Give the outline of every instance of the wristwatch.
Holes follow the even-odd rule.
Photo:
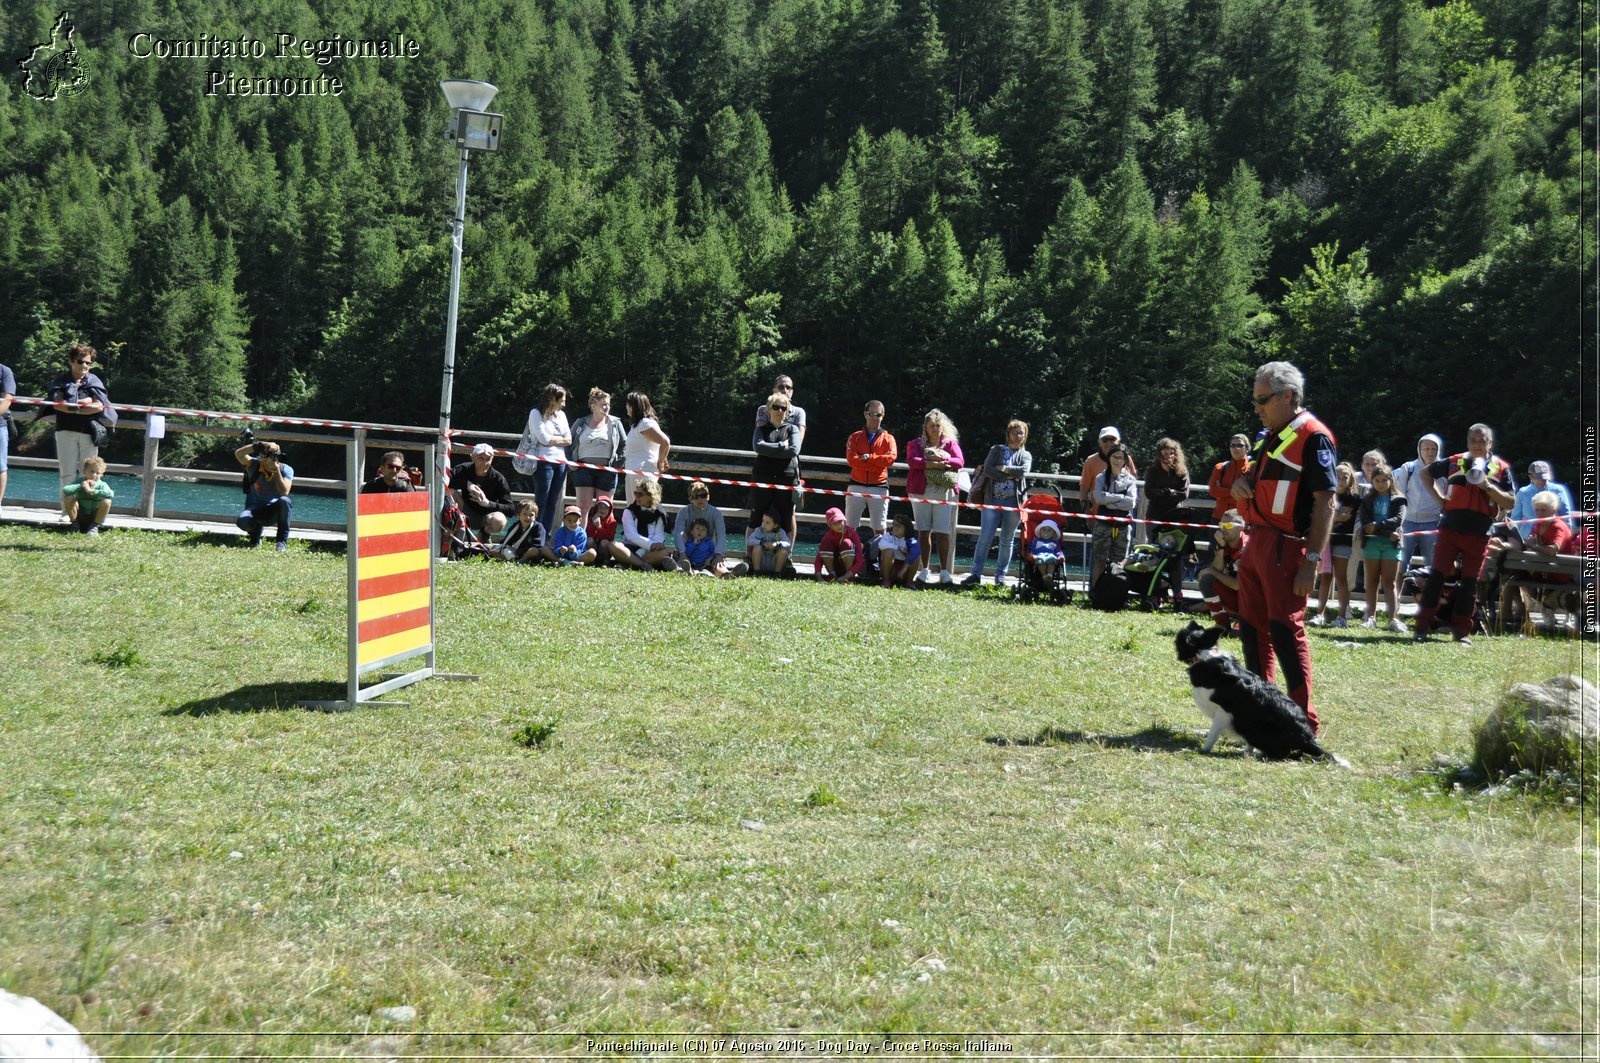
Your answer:
[[[1305,561],[1309,562],[1315,565],[1320,563],[1322,556],[1319,551],[1308,551],[1305,555]]]

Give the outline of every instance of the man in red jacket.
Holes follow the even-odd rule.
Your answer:
[[[1220,523],[1227,512],[1235,507],[1235,501],[1231,489],[1234,481],[1250,469],[1250,440],[1245,434],[1236,433],[1229,440],[1229,459],[1215,464],[1208,483],[1208,492],[1214,500],[1213,520]]]
[[[1314,733],[1320,728],[1312,703],[1312,663],[1305,631],[1305,605],[1329,537],[1335,506],[1336,442],[1331,431],[1304,406],[1304,376],[1295,366],[1281,361],[1260,366],[1253,385],[1253,403],[1266,431],[1256,445],[1250,471],[1233,482],[1232,493],[1249,526],[1250,543],[1241,555],[1238,571],[1242,647],[1247,668],[1271,683],[1277,666],[1283,668],[1288,695],[1304,709]]]
[[[898,456],[897,440],[883,426],[885,407],[879,400],[872,400],[864,407],[865,427],[853,433],[847,441],[846,456],[851,473],[844,509],[844,520],[847,528],[856,529],[864,508],[868,511],[874,531],[881,536],[887,529],[888,495],[888,473]]]

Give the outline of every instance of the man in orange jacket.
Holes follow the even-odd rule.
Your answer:
[[[1250,438],[1242,433],[1236,433],[1229,440],[1229,459],[1215,464],[1208,485],[1208,492],[1215,501],[1212,519],[1220,523],[1223,517],[1236,503],[1231,490],[1234,481],[1250,469]]]
[[[898,456],[898,446],[895,437],[882,427],[886,409],[879,400],[871,400],[864,407],[865,427],[853,433],[847,441],[846,456],[851,475],[844,511],[845,526],[850,529],[856,529],[864,508],[868,511],[874,531],[880,535],[887,531],[888,495],[888,473]]]

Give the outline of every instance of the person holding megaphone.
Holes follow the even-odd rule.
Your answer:
[[[1516,502],[1509,464],[1492,453],[1493,431],[1481,422],[1468,428],[1468,450],[1434,462],[1427,467],[1424,485],[1443,505],[1431,570],[1418,605],[1414,641],[1428,642],[1444,584],[1458,561],[1460,565],[1460,581],[1452,603],[1451,625],[1456,642],[1469,646],[1477,597],[1477,584],[1487,556],[1490,528],[1499,512],[1510,508]],[[1447,479],[1448,495],[1442,495],[1434,482],[1439,478]]]

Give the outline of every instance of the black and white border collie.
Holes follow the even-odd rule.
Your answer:
[[[1305,757],[1328,759],[1347,767],[1348,762],[1318,745],[1304,710],[1277,687],[1245,669],[1238,661],[1215,647],[1227,630],[1219,626],[1204,627],[1192,621],[1176,635],[1177,655],[1187,666],[1196,704],[1212,723],[1201,752],[1209,753],[1220,736],[1227,735],[1237,739],[1267,760],[1278,760]]]

